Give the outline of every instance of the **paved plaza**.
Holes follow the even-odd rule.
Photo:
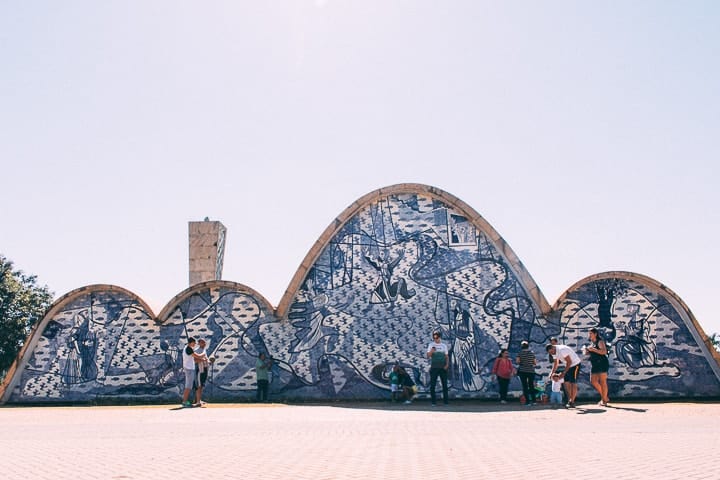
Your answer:
[[[385,403],[349,403],[315,405],[253,404],[213,404],[203,408],[181,409],[174,405],[109,407],[0,407],[0,479],[13,479],[224,479],[479,479],[695,479],[720,478],[720,403],[618,403],[606,408],[583,404],[573,410],[459,401],[447,407],[432,407],[424,401],[408,406]]]

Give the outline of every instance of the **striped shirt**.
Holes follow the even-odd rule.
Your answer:
[[[535,356],[533,352],[529,349],[521,349],[518,355],[518,371],[526,373],[535,373]]]

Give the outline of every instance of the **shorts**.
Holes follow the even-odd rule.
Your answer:
[[[578,364],[573,366],[569,367],[564,376],[564,381],[570,383],[576,383],[579,376],[580,370],[580,364]]]
[[[195,379],[195,369],[184,369],[185,379],[185,389],[192,389],[194,385]]]
[[[593,362],[591,362],[591,374],[607,373],[609,369],[609,364],[608,357],[603,355],[598,358]]]
[[[203,372],[198,373],[197,378],[198,376],[199,387],[204,387],[206,383],[208,375],[208,371],[204,370]]]

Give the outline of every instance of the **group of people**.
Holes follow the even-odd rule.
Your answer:
[[[182,353],[182,359],[185,381],[182,402],[182,407],[194,407],[203,406],[202,395],[203,389],[207,381],[210,364],[214,362],[214,358],[207,355],[206,349],[207,345],[204,339],[197,340],[193,337],[189,337],[188,342]],[[195,391],[195,398],[193,403],[190,399],[190,394],[194,387]]]
[[[520,378],[526,405],[531,406],[536,403],[535,372],[537,360],[527,341],[523,341],[516,359],[517,368],[513,363],[506,348],[501,349],[493,365],[491,374],[498,380],[500,403],[506,404],[510,380],[516,375]],[[553,364],[549,377],[552,383],[550,401],[554,404],[562,404],[562,387],[567,397],[566,408],[574,408],[578,391],[577,384],[582,362],[581,358],[572,348],[558,343],[555,338],[545,347]],[[214,359],[207,356],[205,339],[196,340],[190,337],[183,353],[183,367],[185,375],[185,386],[182,402],[183,407],[203,406],[202,393],[207,380],[209,367]],[[607,380],[609,366],[607,345],[596,328],[589,330],[589,345],[583,348],[583,352],[588,355],[591,365],[591,383],[600,395],[599,405],[607,406],[609,402]],[[428,345],[426,355],[430,363],[429,373],[431,406],[436,406],[436,385],[439,378],[442,388],[443,405],[448,405],[448,386],[449,348],[442,340],[441,332],[434,331],[432,340]],[[406,404],[411,404],[417,388],[412,378],[402,366],[396,364],[389,375],[392,401],[402,401]],[[267,357],[265,353],[260,353],[256,362],[257,402],[268,402],[269,373],[272,366],[272,359]],[[196,391],[194,404],[189,399],[193,387]]]
[[[207,381],[210,364],[214,362],[215,358],[207,355],[207,340],[189,337],[187,344],[183,350],[182,357],[185,380],[182,401],[182,407],[200,407],[206,405],[202,398],[202,393]],[[256,398],[257,402],[269,402],[269,379],[273,361],[262,351],[258,356],[255,366],[257,389]],[[194,402],[190,399],[193,389],[195,389],[195,395]]]
[[[406,404],[411,404],[414,396],[417,391],[417,387],[411,377],[403,367],[399,365],[395,365],[392,370],[389,376],[391,391],[391,401],[395,402],[402,401]]]
[[[497,378],[501,403],[507,403],[508,388],[511,378],[517,374],[521,382],[526,405],[531,406],[536,403],[537,391],[535,387],[535,371],[537,360],[527,341],[522,341],[520,351],[516,359],[517,367],[512,362],[507,349],[501,350],[493,365],[491,373]],[[581,367],[582,359],[572,348],[558,343],[555,338],[545,348],[553,364],[549,376],[551,380],[550,404],[562,404],[562,389],[564,388],[567,399],[566,408],[574,408],[578,391],[577,383]],[[590,383],[600,395],[599,406],[607,406],[609,401],[607,379],[609,366],[607,345],[596,328],[592,328],[589,332],[589,345],[583,348],[584,354],[588,355],[591,365]]]
[[[432,340],[428,345],[426,355],[430,363],[430,385],[431,405],[436,407],[436,391],[437,381],[439,378],[442,388],[442,397],[444,405],[448,405],[448,382],[449,356],[449,348],[442,340],[440,331],[435,331],[432,335]],[[389,376],[391,392],[391,401],[404,401],[405,404],[411,404],[414,396],[417,392],[417,387],[411,377],[403,367],[395,364]]]

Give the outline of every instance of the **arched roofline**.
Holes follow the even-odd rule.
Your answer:
[[[28,352],[32,352],[37,345],[38,337],[44,330],[48,322],[67,304],[79,296],[95,292],[116,292],[123,293],[137,301],[148,314],[151,319],[155,320],[155,314],[148,304],[140,297],[135,293],[122,287],[110,284],[92,284],[75,289],[63,295],[53,302],[44,316],[41,321],[34,325],[19,353],[9,368],[3,381],[0,385],[0,405],[6,401],[5,394],[11,392],[17,379],[15,373],[24,368],[27,361],[25,357]]]
[[[502,237],[482,216],[467,204],[458,198],[436,187],[413,183],[403,183],[381,188],[371,192],[358,199],[343,211],[325,230],[312,247],[301,263],[279,303],[276,312],[276,318],[285,319],[292,301],[300,288],[303,281],[308,272],[318,259],[323,250],[336,234],[357,214],[372,203],[383,197],[400,194],[424,194],[441,201],[457,210],[470,220],[472,224],[486,235],[498,251],[505,259],[513,272],[539,307],[543,316],[551,312],[549,304],[534,280],[507,242]]]
[[[692,312],[679,295],[678,295],[666,285],[648,276],[634,272],[624,271],[607,271],[588,276],[576,282],[563,293],[553,305],[552,309],[555,313],[567,298],[569,293],[577,289],[581,286],[596,281],[611,278],[617,278],[636,281],[647,286],[653,287],[667,294],[669,299],[674,303],[676,308],[686,316],[686,320],[690,322],[692,328],[690,330],[693,335],[697,334],[699,338],[696,338],[699,344],[704,345],[707,352],[716,362],[715,371],[719,379],[720,377],[720,353],[716,351],[710,339],[696,319]]]
[[[267,311],[274,314],[275,310],[271,303],[265,297],[255,290],[243,284],[235,282],[223,280],[212,280],[192,285],[171,299],[157,316],[158,322],[164,323],[180,303],[198,292],[208,289],[222,287],[250,295],[263,304]]]

